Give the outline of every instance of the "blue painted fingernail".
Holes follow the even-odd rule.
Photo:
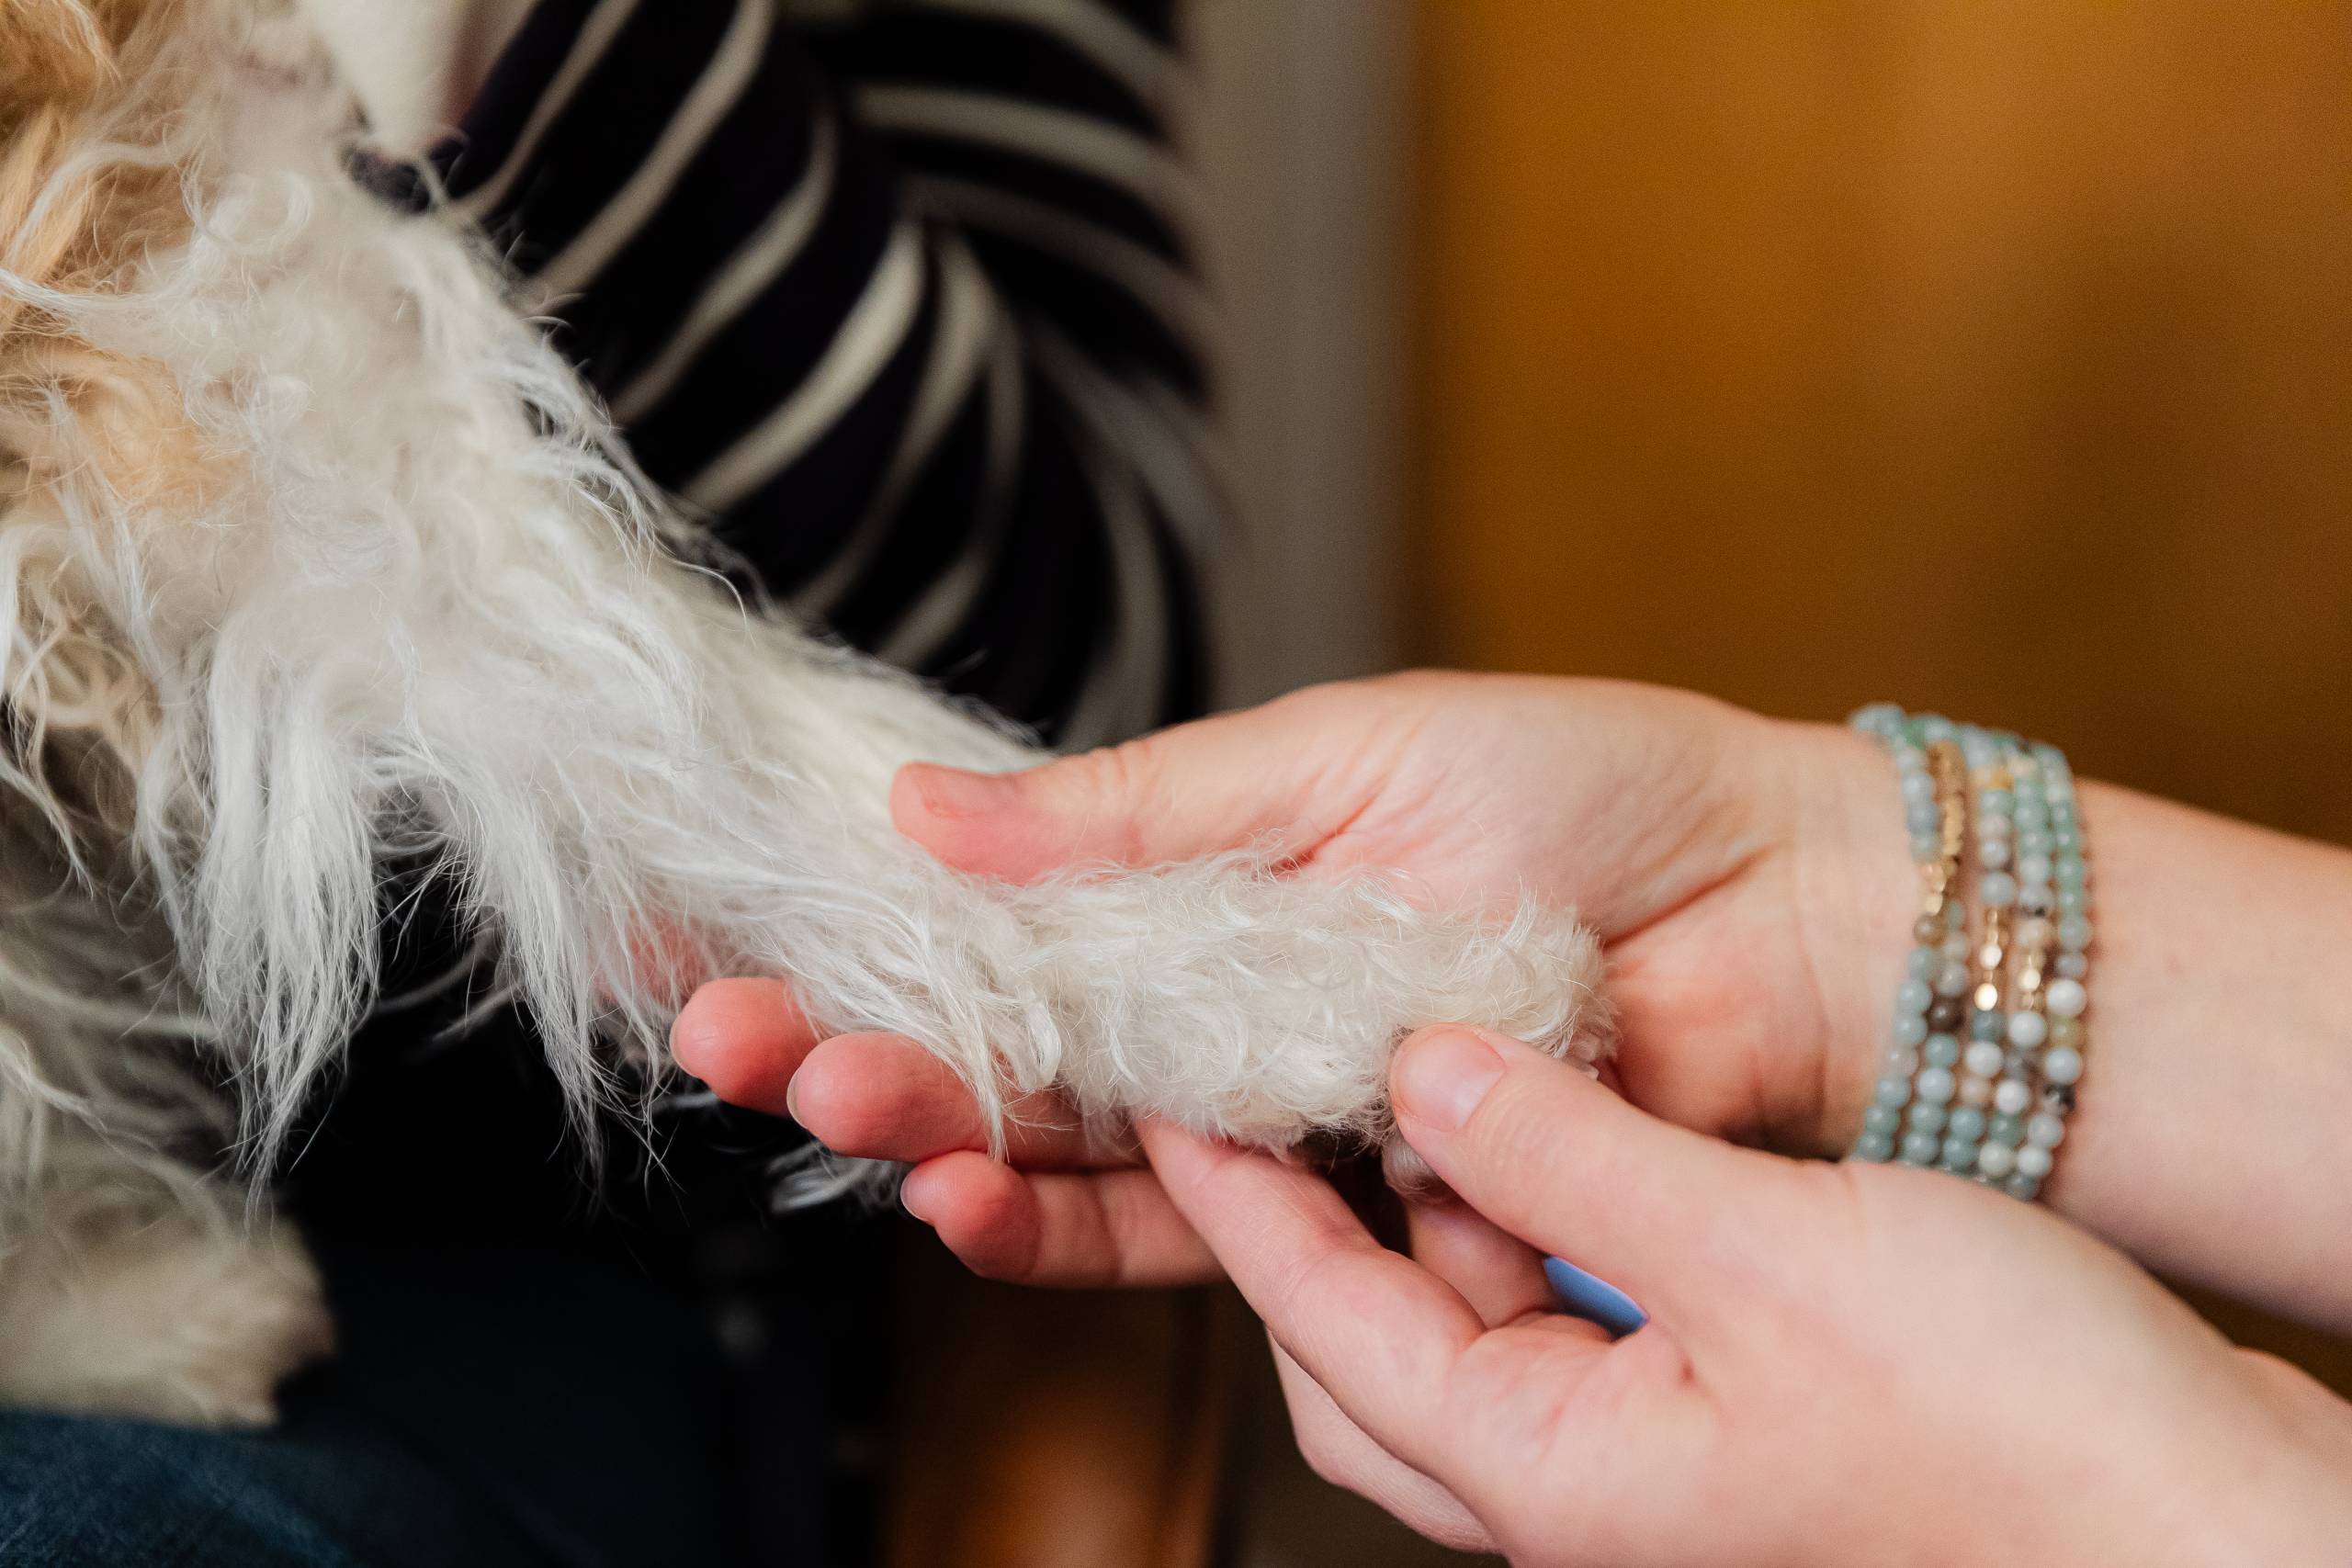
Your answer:
[[[1543,1269],[1562,1312],[1599,1325],[1613,1337],[1623,1337],[1646,1324],[1647,1314],[1630,1296],[1607,1281],[1557,1257],[1546,1258]]]

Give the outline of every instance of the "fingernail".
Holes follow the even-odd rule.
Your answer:
[[[1017,795],[1017,786],[1008,775],[978,773],[935,764],[916,764],[916,786],[926,811],[935,818],[962,818],[990,815],[1009,808]]]
[[[805,1127],[806,1123],[798,1110],[797,1103],[798,1084],[797,1072],[787,1082],[785,1099],[788,1116],[796,1122]]]
[[[1403,1110],[1418,1121],[1443,1131],[1462,1127],[1505,1068],[1501,1057],[1477,1036],[1458,1031],[1438,1031],[1423,1034],[1408,1043],[1393,1067],[1392,1092]]]
[[[911,1176],[902,1182],[899,1194],[901,1205],[909,1214],[919,1221],[927,1224],[932,1223],[931,1218],[919,1204],[919,1197],[917,1186]]]

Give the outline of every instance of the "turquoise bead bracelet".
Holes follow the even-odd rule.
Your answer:
[[[1913,928],[1914,947],[1896,993],[1894,1010],[1870,1107],[1853,1152],[1860,1159],[1927,1164],[1939,1149],[1945,1105],[1951,1096],[1951,1066],[1957,1055],[1956,1043],[1930,1021],[1939,1012],[1939,986],[1953,958],[1953,945],[1965,954],[1964,910],[1955,897],[1965,832],[1964,783],[1952,736],[1906,727],[1883,736],[1895,763],[1913,857],[1922,880],[1921,908]]]
[[[2057,749],[1933,716],[1911,716],[1889,704],[1857,712],[1851,726],[1879,740],[1894,762],[1922,900],[1880,1071],[1851,1158],[1941,1168],[2030,1201],[2038,1195],[2064,1133],[2081,1074],[2090,933],[2087,872],[2071,772]],[[1973,850],[1977,921],[1973,937],[1961,883],[1962,846]]]

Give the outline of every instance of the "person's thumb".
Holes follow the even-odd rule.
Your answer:
[[[1186,725],[1112,748],[1074,755],[1019,773],[989,774],[925,763],[907,764],[894,781],[890,806],[897,827],[949,866],[1012,881],[1028,882],[1063,866],[1092,863],[1148,867],[1262,841],[1287,852],[1305,810],[1304,771],[1290,761],[1295,753],[1251,711]],[[1345,819],[1347,804],[1317,803],[1333,821]]]
[[[1651,1310],[1676,1293],[1676,1283],[1705,1275],[1707,1257],[1729,1235],[1772,1224],[1768,1196],[1780,1186],[1777,1162],[1661,1122],[1636,1109],[1581,1071],[1506,1036],[1462,1025],[1420,1031],[1403,1044],[1392,1066],[1391,1089],[1400,1132],[1454,1193],[1502,1228],[1628,1291]]]

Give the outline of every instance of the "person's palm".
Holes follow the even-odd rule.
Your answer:
[[[1634,1102],[1683,1125],[1801,1153],[1829,1152],[1860,1108],[1870,1021],[1891,990],[1909,908],[1890,778],[1865,741],[1834,731],[1773,723],[1695,695],[1611,682],[1422,675],[1315,691],[1296,699],[1303,758],[1349,758],[1319,774],[1306,829],[1306,874],[1372,866],[1400,872],[1448,904],[1508,898],[1525,889],[1547,904],[1577,909],[1604,939],[1623,1039],[1612,1077]],[[1814,951],[1882,953],[1886,973],[1856,985],[1851,964],[1817,968]],[[1283,706],[1243,717],[1274,733]]]
[[[1859,1111],[1880,980],[1890,991],[1907,906],[1892,784],[1863,743],[1830,731],[1776,724],[1690,695],[1605,682],[1420,675],[1327,687],[1007,779],[910,767],[893,792],[899,827],[951,865],[1019,881],[1086,863],[1157,863],[1246,844],[1270,845],[1303,877],[1385,870],[1446,907],[1506,904],[1524,892],[1582,914],[1607,943],[1623,1039],[1612,1077],[1637,1104],[1683,1124],[1804,1152],[1826,1152]],[[1091,1147],[1052,1104],[1026,1106],[1009,1169],[980,1156],[984,1134],[962,1086],[912,1043],[866,1036],[810,1044],[779,987],[730,981],[707,988],[680,1021],[679,1059],[731,1100],[790,1112],[840,1153],[916,1161],[907,1202],[982,1272],[1066,1282],[1182,1279],[1206,1267],[1204,1255],[1128,1153]],[[1815,942],[1831,952],[1884,953],[1887,973],[1822,985],[1809,954]]]

